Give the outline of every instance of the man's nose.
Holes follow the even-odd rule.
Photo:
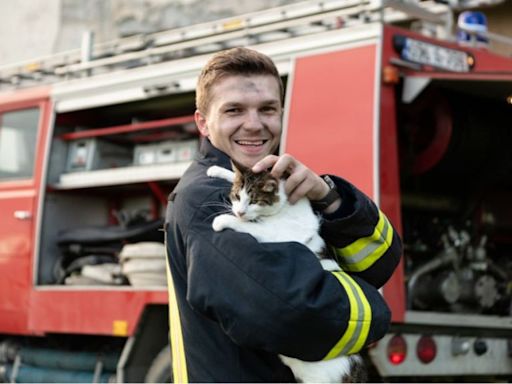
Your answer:
[[[249,129],[260,129],[264,127],[264,126],[260,113],[257,111],[250,111],[247,113],[247,117],[244,126],[244,128]]]

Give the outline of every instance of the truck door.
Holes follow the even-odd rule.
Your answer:
[[[41,147],[45,141],[42,134],[42,125],[46,103],[42,102],[32,103],[16,103],[14,107],[0,106],[0,267],[0,329],[4,332],[22,332],[26,329],[27,321],[27,310],[32,279],[32,266],[31,257],[33,252],[35,220],[38,191],[41,175],[40,166],[43,162]]]
[[[288,110],[285,126],[285,132],[283,150],[295,156],[318,173],[331,173],[345,177],[378,202],[378,179],[377,146],[378,130],[376,105],[378,105],[376,88],[379,84],[378,59],[378,40],[370,38],[366,41],[326,52],[299,57],[295,60],[294,67],[289,83],[287,106]]]

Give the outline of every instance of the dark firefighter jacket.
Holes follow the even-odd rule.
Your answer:
[[[304,360],[315,361],[358,352],[369,343],[381,338],[388,329],[390,321],[389,309],[377,289],[390,277],[399,260],[401,249],[400,240],[387,219],[366,196],[341,178],[333,177],[343,199],[341,209],[325,218],[322,227],[322,235],[335,252],[345,272],[328,272],[323,270],[315,255],[300,243],[259,243],[250,235],[229,230],[214,232],[212,228],[213,217],[230,209],[225,205],[231,184],[223,180],[207,177],[206,169],[215,164],[231,169],[229,158],[204,139],[199,156],[183,176],[169,199],[166,221],[166,236],[168,260],[170,323],[174,378],[176,382],[294,382],[291,370],[280,362],[278,353]]]

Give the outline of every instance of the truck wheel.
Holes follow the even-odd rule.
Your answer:
[[[157,354],[150,367],[146,375],[145,380],[146,383],[172,383],[173,381],[170,346],[167,345]]]

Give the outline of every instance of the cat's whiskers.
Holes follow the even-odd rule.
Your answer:
[[[231,209],[231,204],[230,206],[229,202],[213,202],[209,203],[206,203],[200,206],[203,207],[216,207],[227,208]]]
[[[224,199],[222,202],[211,202],[202,204],[201,207],[205,207],[222,208],[221,210],[213,212],[213,213],[207,216],[204,220],[207,221],[214,216],[216,216],[222,214],[226,214],[232,213],[232,208],[231,204],[229,200]]]

